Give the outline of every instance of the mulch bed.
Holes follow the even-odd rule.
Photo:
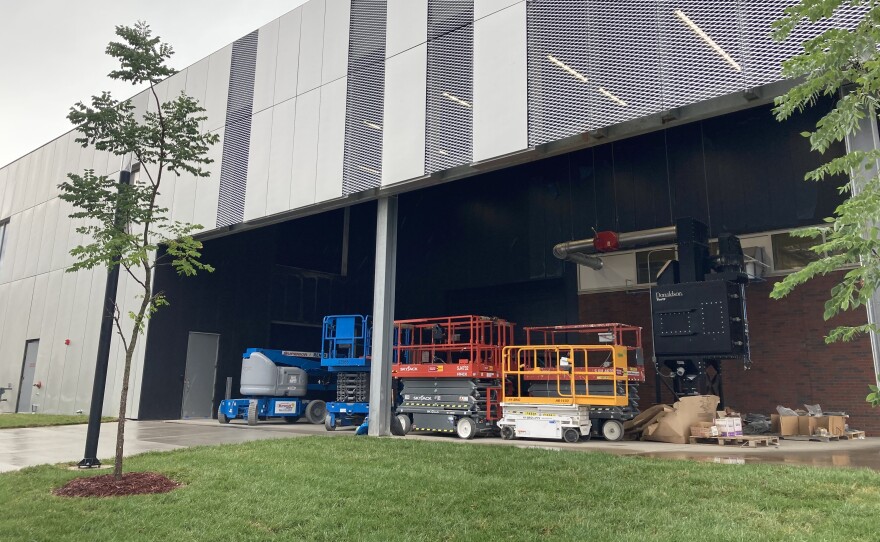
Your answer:
[[[150,494],[156,494],[169,492],[182,485],[158,473],[152,472],[133,472],[124,473],[121,480],[116,480],[112,474],[86,477],[75,478],[62,487],[53,491],[54,495],[69,497],[105,497]]]

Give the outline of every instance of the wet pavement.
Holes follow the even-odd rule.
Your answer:
[[[880,469],[880,438],[831,442],[820,442],[781,440],[779,446],[755,448],[706,444],[686,445],[633,441],[607,442],[599,439],[571,444],[557,441],[525,440],[504,441],[499,438],[480,438],[470,441],[444,436],[411,435],[406,437],[424,440],[444,440],[465,445],[510,445],[520,447],[589,452],[598,451],[619,455],[702,461],[729,464],[769,463],[826,467],[843,467]],[[126,425],[126,456],[151,451],[165,451],[194,446],[233,443],[314,435],[353,436],[353,429],[326,432],[323,426],[304,423],[262,422],[253,428],[240,421],[221,426],[216,420],[177,420],[173,421],[129,421]],[[0,430],[0,472],[16,470],[29,466],[47,463],[77,462],[83,457],[86,425]],[[102,460],[113,456],[114,451],[116,423],[102,424],[98,456]]]

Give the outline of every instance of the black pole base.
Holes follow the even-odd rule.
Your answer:
[[[98,468],[102,465],[100,461],[96,458],[84,458],[76,465],[81,469]]]

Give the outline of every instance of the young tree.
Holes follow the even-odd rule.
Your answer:
[[[79,102],[71,108],[68,118],[79,133],[77,143],[137,161],[140,168],[140,182],[132,184],[94,174],[94,170],[68,174],[68,180],[60,185],[61,198],[74,206],[70,218],[83,220],[77,231],[84,235],[85,243],[70,250],[76,261],[67,271],[73,272],[98,267],[113,268],[118,265],[139,287],[139,308],[127,314],[133,322],[131,330],[127,330],[117,303],[113,316],[115,328],[125,350],[117,433],[114,476],[121,479],[125,423],[131,364],[138,340],[148,318],[168,302],[161,292],[153,292],[154,269],[158,265],[172,265],[179,275],[190,276],[200,271],[213,272],[213,267],[200,262],[202,244],[191,236],[201,225],[170,221],[167,209],[158,205],[164,175],[187,173],[199,178],[210,175],[203,167],[213,161],[207,157],[208,148],[218,140],[217,134],[203,133],[200,128],[204,110],[197,101],[183,93],[163,103],[156,92],[156,84],[175,73],[166,63],[173,53],[172,47],[154,37],[147,23],[139,22],[132,27],[116,26],[116,35],[122,40],[108,44],[106,53],[119,61],[120,67],[109,74],[110,78],[129,82],[133,85],[147,85],[151,106],[137,119],[131,100],[117,101],[107,92],[92,97],[89,105]],[[160,245],[165,252],[158,257]]]
[[[815,130],[805,133],[813,150],[823,153],[832,145],[858,132],[865,118],[876,122],[880,95],[880,4],[875,0],[801,0],[785,9],[784,17],[774,23],[774,37],[781,41],[789,38],[795,30],[833,16],[838,9],[853,9],[862,14],[857,27],[845,29],[832,28],[803,43],[803,52],[783,64],[783,76],[799,81],[788,93],[776,99],[775,116],[781,121],[814,104],[823,95],[836,99],[833,109],[817,122]],[[792,234],[818,240],[812,248],[819,258],[775,285],[771,297],[779,299],[810,279],[852,266],[834,287],[824,309],[824,318],[829,320],[843,311],[855,310],[866,305],[880,286],[880,239],[877,222],[880,217],[880,150],[852,150],[843,156],[835,158],[806,175],[806,180],[814,182],[840,175],[851,179],[839,189],[847,198],[826,221],[828,226],[802,229]],[[875,325],[866,324],[858,326],[838,326],[826,338],[826,342],[849,341],[862,334],[878,331]],[[866,399],[876,407],[880,402],[876,385]]]

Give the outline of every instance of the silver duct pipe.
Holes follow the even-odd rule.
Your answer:
[[[601,270],[604,266],[602,259],[596,256],[589,255],[578,253],[571,253],[564,259],[571,262],[591,268],[595,270]]]
[[[591,255],[597,252],[594,243],[594,238],[556,244],[553,249],[554,256],[560,259],[573,262],[577,264],[586,266],[596,270],[602,269],[602,261],[599,257]],[[674,240],[676,236],[676,226],[665,227],[619,234],[618,241],[621,248],[634,245],[665,242]]]

